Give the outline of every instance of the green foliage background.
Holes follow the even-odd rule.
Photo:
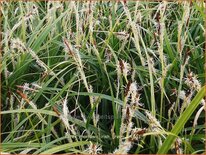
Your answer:
[[[2,152],[19,153],[91,153],[90,145],[100,146],[103,150],[95,153],[111,153],[120,146],[119,139],[121,125],[122,111],[125,104],[125,93],[128,83],[136,81],[140,96],[140,103],[144,106],[139,106],[135,111],[132,121],[135,127],[147,130],[145,134],[139,136],[139,140],[133,142],[127,153],[177,153],[178,149],[172,145],[177,137],[182,141],[180,147],[183,153],[204,153],[204,122],[203,103],[202,99],[205,93],[204,88],[197,90],[184,83],[192,71],[192,76],[198,78],[200,86],[204,86],[204,30],[204,21],[205,17],[203,1],[189,3],[185,1],[181,3],[173,2],[94,2],[87,1],[65,2],[1,2],[3,47],[1,71],[2,77],[2,134]],[[131,66],[129,76],[118,78],[118,63],[121,61],[127,62]],[[69,112],[67,120],[71,129],[66,133],[65,125],[59,115],[63,114],[63,105],[65,101]],[[153,130],[150,119],[144,112],[149,111],[161,124],[161,130]],[[180,96],[183,91],[188,95],[193,93],[189,100],[193,101],[184,108],[187,99],[181,100]],[[76,57],[72,55],[65,43],[69,43],[73,53]],[[195,126],[194,124],[195,117],[199,118]],[[91,103],[91,98],[95,98],[95,102]],[[95,114],[101,118],[97,121]],[[27,84],[30,89],[26,88]]]

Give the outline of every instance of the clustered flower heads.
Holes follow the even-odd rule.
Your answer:
[[[101,153],[102,149],[102,147],[100,145],[92,143],[91,141],[90,144],[88,148],[87,150],[86,148],[86,152],[90,154],[96,154]]]
[[[124,32],[118,32],[116,33],[116,37],[120,40],[126,40],[129,36],[129,34],[123,31]]]
[[[95,104],[98,100],[99,98],[96,96],[90,96],[90,102],[91,104]],[[89,85],[89,93],[94,93],[93,90],[93,89],[92,85]]]
[[[67,101],[68,101],[66,97],[63,102],[63,105],[62,112],[59,116],[63,123],[66,129],[66,135],[69,135],[70,132],[75,135],[76,135],[75,128],[74,130],[74,125],[70,125],[69,123],[69,119],[68,118],[70,113],[69,112],[68,106],[67,105]]]
[[[15,49],[22,53],[26,53],[30,54],[35,61],[36,61],[37,65],[38,65],[42,68],[43,68],[45,73],[49,73],[49,75],[55,75],[55,74],[52,70],[48,70],[48,67],[39,57],[32,49],[26,47],[25,43],[23,42],[22,41],[22,40],[18,38],[13,38],[15,39],[11,39],[11,42],[10,49],[13,50]]]
[[[193,72],[190,72],[187,77],[186,79],[185,77],[185,84],[193,90],[195,90],[199,91],[201,87],[201,85],[198,79],[197,80],[197,75],[194,75]]]
[[[117,64],[117,71],[118,75],[122,75],[121,74],[125,77],[126,80],[127,78],[127,77],[130,72],[131,68],[130,64],[123,60],[119,60]]]
[[[147,132],[147,129],[145,128],[141,129],[143,128],[133,128],[133,124],[134,123],[130,122],[127,124],[123,124],[121,127],[121,129],[124,129],[125,134],[126,134],[124,138],[122,138],[119,144],[119,147],[112,153],[117,154],[127,154],[130,150],[135,142],[138,142],[143,135],[143,134]]]
[[[137,107],[137,106],[141,105],[139,103],[139,96],[140,96],[137,92],[137,86],[136,82],[133,82],[128,84],[129,86],[127,94],[125,98],[127,99],[131,94],[131,102],[129,105],[126,100],[126,104],[122,110],[122,120],[120,130],[120,132],[119,147],[112,153],[117,154],[126,154],[131,148],[134,142],[139,140],[143,133],[144,134],[146,131],[146,129],[136,128],[133,127],[134,125],[132,121],[132,118],[135,117],[135,111]]]
[[[182,147],[181,149],[182,141],[179,137],[175,140],[174,146],[173,144],[173,149],[175,149],[177,154],[183,154]]]
[[[201,85],[198,79],[197,80],[197,75],[195,75],[191,72],[190,71],[185,79],[184,83],[185,81],[185,84],[190,88],[186,91],[190,93],[189,94],[187,93],[183,90],[180,91],[178,96],[179,98],[180,99],[187,103],[188,104],[190,103],[191,99],[195,92],[195,91],[199,91],[201,89]]]
[[[67,99],[65,99],[63,103],[63,112],[60,116],[60,118],[63,122],[64,123],[67,130],[71,129],[70,128],[68,117],[69,109],[68,111],[67,103]]]
[[[191,72],[190,71],[185,79],[184,83],[185,81],[185,83],[189,88],[186,92],[183,90],[180,91],[178,96],[179,98],[179,99],[183,100],[183,103],[181,107],[181,113],[184,110],[191,101],[192,98],[195,92],[195,91],[199,91],[201,89],[201,85],[198,79],[197,80],[197,75],[195,75]]]
[[[26,21],[31,20],[32,21],[33,20],[35,16],[39,14],[38,9],[38,8],[34,3],[33,5],[29,6],[31,5],[27,5],[27,12],[25,16],[24,17],[25,22]]]
[[[107,49],[105,51],[105,55],[104,56],[106,59],[105,63],[107,63],[111,61],[112,57],[112,53]]]
[[[120,129],[119,144],[118,148],[112,153],[117,154],[124,154],[128,153],[132,146],[135,141],[138,141],[141,136],[145,131],[146,133],[146,129],[136,128],[133,127],[134,125],[132,121],[132,118],[135,117],[135,111],[138,106],[142,106],[143,105],[139,102],[140,100],[140,94],[138,93],[138,89],[136,81],[134,81],[134,76],[133,74],[132,77],[133,82],[127,80],[127,77],[131,70],[131,68],[130,64],[123,60],[119,60],[117,64],[117,70],[118,80],[120,76],[123,75],[127,83],[125,91],[125,96],[124,103],[122,111],[122,116]],[[132,73],[134,74],[136,72]]]
[[[162,127],[160,123],[156,118],[156,117],[151,114],[151,113],[147,111],[145,112],[147,117],[148,117],[150,128],[152,131],[157,132],[162,130]]]
[[[24,53],[26,51],[26,47],[22,41],[18,38],[13,38],[15,39],[11,39],[11,43],[10,47],[12,50],[16,49],[20,52]]]
[[[127,100],[131,94],[131,104],[135,106],[135,107],[140,106],[144,106],[139,102],[140,100],[140,94],[138,92],[137,85],[136,81],[134,82],[132,82],[129,87],[129,90],[130,91],[126,92],[127,97],[126,95]]]
[[[127,154],[131,148],[132,147],[132,143],[129,141],[124,141],[126,142],[122,142],[119,144],[119,148],[114,151],[113,154]]]
[[[179,98],[183,100],[186,98],[186,94],[185,91],[181,90],[179,94]]]

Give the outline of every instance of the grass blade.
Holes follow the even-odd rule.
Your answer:
[[[187,108],[182,114],[177,121],[173,128],[171,132],[173,134],[178,135],[182,129],[183,129],[185,124],[189,119],[192,114],[197,107],[204,96],[206,92],[205,89],[205,87],[202,87],[201,89],[195,97],[191,102]],[[163,154],[167,153],[170,148],[172,145],[175,139],[175,137],[171,135],[169,135],[163,143],[159,150],[158,149],[158,154]]]
[[[45,151],[39,154],[51,154],[59,152],[67,149],[79,146],[85,145],[91,143],[88,141],[78,141],[80,142],[76,142],[62,145],[54,147]]]

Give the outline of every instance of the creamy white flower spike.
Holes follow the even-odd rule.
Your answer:
[[[131,67],[129,63],[125,62],[123,62],[124,66],[123,71],[123,76],[127,77],[128,73],[129,74]]]
[[[24,43],[18,38],[13,38],[15,39],[11,39],[11,43],[10,48],[12,49],[16,49],[23,53],[26,51],[26,47]]]
[[[65,99],[63,103],[63,116],[66,118],[68,118],[68,115],[69,111],[67,105],[67,99]]]
[[[136,108],[137,106],[141,106],[143,105],[139,102],[140,100],[140,94],[138,92],[138,87],[136,81],[135,81],[131,83],[129,82],[128,82],[125,94],[126,96],[125,95],[125,100],[126,102],[131,101],[131,106],[132,104],[133,108]],[[129,97],[131,97],[131,100],[129,100]]]
[[[145,112],[150,122],[151,127],[160,128],[162,128],[159,121],[155,118],[157,117],[155,117],[149,112],[147,111]]]
[[[125,32],[116,32],[116,37],[120,40],[126,40],[129,36],[129,34]]]
[[[190,72],[187,77],[186,79],[185,77],[185,84],[192,89],[199,91],[201,89],[201,85],[198,79],[197,80],[197,75],[194,75],[193,72]]]
[[[127,154],[131,148],[132,147],[132,143],[129,141],[125,141],[121,143],[120,142],[119,148],[114,151],[113,154]]]
[[[125,77],[126,80],[128,75],[129,75],[131,68],[130,64],[123,60],[119,60],[117,64],[117,71],[118,75],[122,75],[121,74]]]
[[[135,93],[137,90],[137,85],[136,81],[134,82],[132,82],[130,86],[130,89],[131,93]]]
[[[183,100],[186,98],[186,94],[185,91],[181,90],[179,94],[179,98]]]
[[[102,149],[102,147],[100,145],[92,143],[91,141],[90,144],[88,148],[87,150],[86,148],[86,152],[90,154],[97,154],[101,153]]]

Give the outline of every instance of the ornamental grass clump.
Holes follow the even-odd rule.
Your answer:
[[[1,152],[13,154],[103,154],[111,153],[118,154],[201,154],[205,152],[204,127],[205,92],[204,55],[205,29],[204,25],[205,13],[205,5],[203,1],[191,1],[177,2],[169,1],[61,1],[36,1],[32,2],[24,1],[1,1],[1,10],[2,49],[1,58],[1,117]]]

